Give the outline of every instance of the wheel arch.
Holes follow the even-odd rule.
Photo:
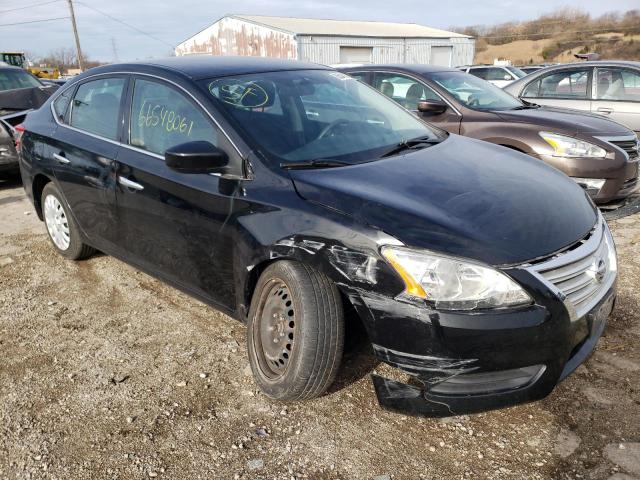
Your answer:
[[[38,217],[42,222],[44,219],[42,209],[42,193],[45,187],[48,183],[53,182],[51,178],[39,172],[34,178],[32,184],[32,189],[34,205]]]

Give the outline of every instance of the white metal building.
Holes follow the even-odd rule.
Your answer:
[[[414,24],[312,19],[247,15],[227,15],[174,48],[176,55],[198,54],[263,56],[304,60],[328,65],[340,63],[417,63],[453,66],[473,64],[475,40],[469,36]]]

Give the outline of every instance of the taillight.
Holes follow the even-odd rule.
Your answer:
[[[15,127],[14,128],[14,139],[15,145],[17,150],[20,150],[22,137],[25,131],[25,128],[23,124],[20,124]]]

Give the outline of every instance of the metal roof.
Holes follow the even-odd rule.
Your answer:
[[[449,38],[453,37],[470,38],[469,36],[447,31],[424,26],[412,23],[393,23],[366,21],[336,20],[252,15],[232,14],[227,16],[237,19],[299,35],[314,35],[319,36],[324,35],[358,37],[414,38]]]

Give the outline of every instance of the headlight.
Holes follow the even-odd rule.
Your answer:
[[[554,156],[563,157],[580,157],[603,158],[606,156],[607,152],[602,148],[596,145],[574,138],[546,132],[539,132],[539,134],[554,150]]]
[[[404,281],[406,286],[405,294],[434,302],[436,308],[448,310],[467,310],[487,308],[507,307],[532,303],[532,299],[520,286],[509,277],[494,268],[440,255],[395,247],[384,247],[381,252]]]

